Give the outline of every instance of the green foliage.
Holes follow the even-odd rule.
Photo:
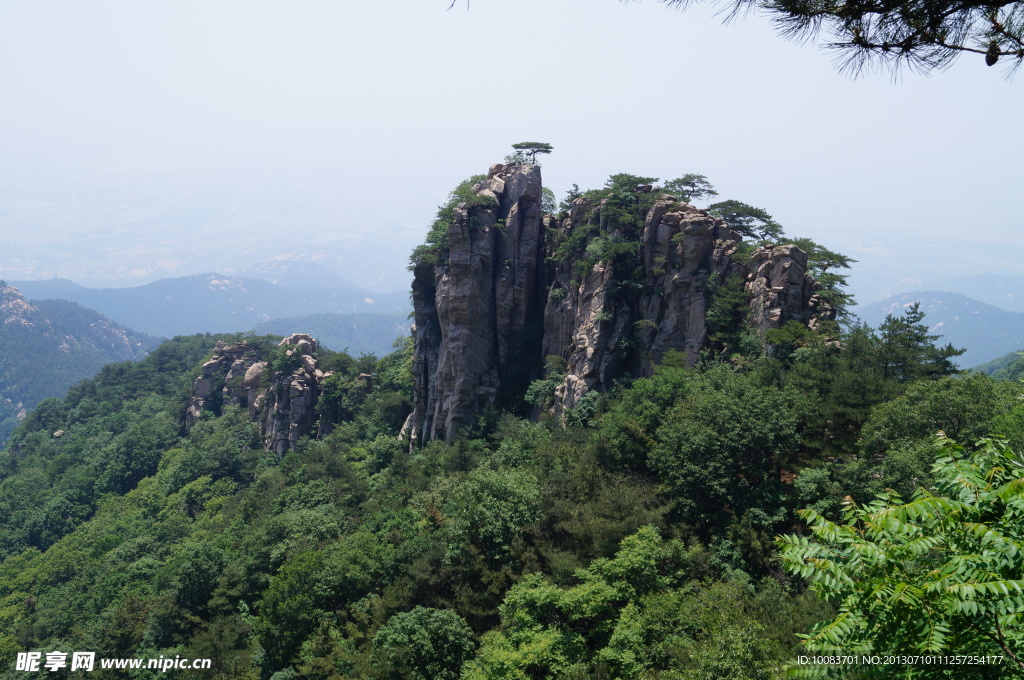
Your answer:
[[[189,369],[206,357],[219,337],[201,336],[169,340],[140,362],[107,365],[94,379],[73,386],[64,400],[47,400],[18,427],[6,449],[0,453],[0,556],[15,554],[30,546],[45,549],[90,518],[105,493],[126,494],[143,479],[155,473],[165,451],[178,443],[179,427],[175,416],[185,408],[174,399],[183,398],[191,384]]]
[[[567,236],[555,230],[548,231],[551,250],[548,260],[554,262],[573,262],[576,274],[583,277],[597,262],[612,262],[619,276],[627,280],[642,278],[642,271],[638,271],[639,240],[647,212],[656,199],[656,194],[637,192],[638,187],[656,182],[656,178],[643,177],[622,173],[610,176],[604,188],[584,193],[592,205],[582,224],[576,224]]]
[[[673,195],[683,201],[690,203],[694,201],[719,195],[705,175],[689,173],[673,180],[666,181],[661,188],[663,192]]]
[[[847,286],[848,275],[837,273],[841,269],[848,269],[858,261],[826,248],[808,238],[799,238],[795,239],[786,239],[808,255],[808,268],[819,284],[817,294],[824,300],[830,304],[840,318],[844,317],[848,307],[854,303],[853,297],[844,290]]]
[[[555,390],[562,381],[562,376],[536,380],[532,382],[528,388],[524,398],[525,402],[537,408],[545,408],[551,404],[554,396]]]
[[[320,549],[303,553],[290,560],[272,579],[258,605],[259,617],[256,621],[254,630],[272,668],[279,668],[293,657],[304,637],[311,633],[330,611],[340,605],[354,602],[369,593],[388,558],[387,551],[372,534],[356,533],[349,537]]]
[[[494,411],[471,437],[413,447],[396,436],[413,398],[412,343],[407,337],[382,359],[319,350],[318,363],[335,374],[321,384],[319,438],[307,437],[281,459],[267,452],[258,426],[244,409],[218,406],[186,431],[181,424],[191,386],[217,337],[181,338],[160,347],[144,362],[114,365],[29,413],[0,458],[0,652],[95,646],[118,656],[189,655],[214,658],[225,679],[455,677],[474,677],[764,678],[777,676],[783,660],[796,653],[797,634],[835,613],[792,582],[781,581],[772,535],[792,529],[794,504],[807,504],[834,523],[846,495],[860,500],[888,487],[909,495],[918,485],[933,486],[928,439],[937,426],[965,437],[992,430],[1024,441],[1024,412],[1017,385],[978,378],[932,379],[928,370],[897,377],[882,337],[861,326],[823,335],[793,324],[769,333],[771,358],[748,346],[740,286],[717,280],[709,323],[717,341],[736,348],[732,362],[708,361],[692,370],[681,352],[666,352],[654,375],[586,395],[560,424],[547,417],[536,423]],[[652,179],[619,174],[596,193],[566,248],[567,258],[600,258],[614,268],[616,283],[605,312],[627,336],[614,352],[625,367],[639,358],[629,343],[654,329],[635,311],[644,276],[636,251],[643,220],[658,193],[635,190]],[[516,354],[516,389],[502,396],[502,405],[533,413],[524,403],[544,404],[565,375],[563,357]],[[250,338],[283,369],[295,363],[266,339]],[[933,340],[918,338],[922,357]]]
[[[533,161],[528,153],[524,151],[517,150],[512,153],[505,156],[504,159],[505,164],[531,164]]]
[[[794,390],[763,384],[756,374],[741,374],[726,366],[720,366],[694,381],[691,388],[667,411],[656,436],[658,443],[650,449],[649,465],[657,473],[676,503],[675,513],[679,520],[696,527],[705,535],[725,526],[751,508],[759,507],[771,517],[780,507],[780,470],[787,465],[798,444],[797,429],[805,402]]]
[[[1024,62],[1024,30],[1019,3],[954,2],[936,2],[921,6],[906,3],[845,5],[828,2],[766,2],[753,3],[749,8],[766,12],[782,36],[799,40],[812,39],[823,33],[830,36],[823,46],[841,54],[836,61],[841,70],[858,74],[875,63],[891,68],[894,75],[904,66],[924,73],[947,68],[963,53],[969,53],[980,66],[982,56],[987,66],[994,66],[1001,58],[1012,73]],[[664,4],[687,7],[683,0],[661,0]]]
[[[822,339],[820,335],[803,324],[794,320],[789,320],[780,328],[768,329],[765,333],[765,340],[771,347],[773,356],[785,363],[793,363],[807,360],[814,351],[822,351]]]
[[[883,654],[988,655],[1003,657],[1001,666],[914,665],[902,668],[901,678],[1006,677],[1024,672],[1024,579],[1024,459],[997,440],[984,440],[977,451],[970,453],[942,436],[933,470],[936,493],[920,490],[906,503],[894,491],[881,494],[873,503],[845,505],[842,523],[834,523],[811,509],[801,512],[814,537],[791,535],[778,539],[787,570],[808,580],[820,596],[838,605],[839,612],[833,620],[815,626],[805,640],[806,649],[817,654]],[[841,667],[796,668],[805,677],[830,677],[841,672]],[[886,667],[858,666],[861,677],[894,677]]]
[[[183,447],[174,451],[173,455],[163,454],[160,467],[167,490],[174,493],[190,483],[205,477],[213,481],[224,479],[240,482],[251,479],[257,459],[262,455],[262,443],[257,425],[250,422],[246,412],[236,407],[227,407],[220,418],[202,420],[193,426]],[[168,452],[169,445],[159,450]]]
[[[406,680],[455,680],[459,678],[462,665],[472,657],[475,650],[472,631],[464,620],[453,611],[418,606],[410,611],[397,614],[389,619],[379,630],[373,640],[374,656],[383,668],[382,677]]]
[[[1024,352],[1014,352],[1010,354],[988,363],[974,368],[973,370],[989,374],[994,378],[998,380],[1024,380]]]
[[[72,385],[97,373],[107,363],[140,358],[158,345],[159,339],[121,327],[94,311],[65,300],[35,300],[25,309],[14,308],[18,321],[0,324],[0,446],[5,441],[25,414],[46,398],[61,397]],[[17,292],[0,286],[0,304],[7,299],[22,300]]]
[[[950,343],[940,349],[932,343],[941,336],[929,333],[928,324],[922,323],[925,315],[920,309],[920,303],[915,303],[906,309],[904,316],[900,317],[889,314],[879,328],[884,375],[902,382],[924,378],[932,379],[956,373],[956,367],[950,359],[964,353],[965,349],[955,349]]]
[[[496,470],[482,467],[474,470],[443,505],[453,539],[448,551],[451,555],[457,552],[466,541],[490,560],[499,560],[509,557],[514,542],[527,525],[539,519],[539,491],[537,479],[527,470]]]
[[[750,334],[751,330],[747,322],[750,310],[744,283],[737,275],[731,275],[721,282],[715,273],[708,281],[709,302],[705,318],[711,348],[717,353],[732,353],[739,349],[745,335]]]
[[[765,243],[776,243],[782,238],[783,228],[772,217],[767,211],[736,200],[728,200],[711,204],[707,209],[709,213],[726,221],[729,226],[744,236]]]
[[[518,159],[508,162],[528,162],[535,165],[537,154],[549,154],[553,152],[553,147],[550,143],[532,142],[513,143],[512,147],[516,152],[511,158]],[[518,160],[521,156],[524,160]]]
[[[772,678],[785,648],[768,636],[754,605],[757,600],[736,583],[694,581],[706,573],[702,550],[675,540],[664,541],[653,527],[645,527],[623,541],[614,558],[596,560],[587,568],[576,571],[573,585],[563,588],[547,582],[540,574],[531,574],[510,589],[501,607],[502,629],[484,634],[477,658],[465,665],[462,678],[497,680],[541,677],[694,678]],[[784,596],[781,606],[792,611]]]
[[[974,442],[990,431],[993,419],[1010,411],[1024,394],[1024,387],[1016,383],[1001,383],[979,373],[930,381],[920,381],[910,386],[905,394],[876,408],[862,430],[861,449],[867,455],[877,455],[924,440],[929,440],[940,430],[955,441]]]
[[[558,205],[558,212],[564,214],[568,214],[571,208],[572,202],[583,195],[579,188],[578,184],[574,183],[570,189],[566,193],[566,195]]]
[[[488,199],[477,194],[474,187],[485,179],[485,175],[474,175],[458,184],[449,194],[447,201],[439,207],[436,216],[429,229],[424,244],[417,247],[410,257],[410,268],[420,265],[446,264],[449,256],[449,231],[454,224],[456,215],[455,211],[458,206],[463,203],[470,207],[475,206],[485,206],[491,204]]]
[[[546,187],[542,187],[542,194],[541,209],[544,213],[553,214],[558,210],[557,200],[553,191]]]
[[[662,425],[666,411],[685,395],[694,377],[693,372],[681,367],[662,367],[651,377],[638,380],[608,409],[601,419],[600,424],[604,454],[613,466],[631,470],[643,471],[647,469],[647,453],[658,442],[657,435],[658,428]]]

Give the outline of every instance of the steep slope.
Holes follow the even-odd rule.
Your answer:
[[[933,291],[921,291],[903,294],[857,308],[856,312],[869,325],[876,327],[884,320],[887,314],[900,315],[908,305],[921,301],[920,309],[926,314],[925,320],[933,333],[942,335],[942,343],[952,343],[955,347],[968,349],[966,353],[954,359],[961,368],[968,368],[995,359],[1024,346],[1024,313],[1008,311],[956,293]]]
[[[546,362],[556,413],[575,407],[588,392],[607,389],[618,378],[646,376],[668,351],[682,352],[690,365],[710,343],[708,312],[717,295],[734,285],[742,290],[753,327],[760,333],[793,320],[810,325],[832,313],[815,294],[816,283],[807,272],[807,256],[793,245],[755,251],[746,264],[735,257],[742,239],[726,223],[672,197],[653,194],[650,185],[629,184],[629,176],[602,198],[577,197],[568,212],[558,217],[541,214],[541,169],[535,165],[498,163],[475,188],[471,200],[457,204],[443,249],[414,261],[415,354],[416,405],[411,424],[419,438],[452,440],[459,428],[490,408],[519,409],[530,381],[540,377]]]
[[[998,380],[1018,380],[1024,377],[1024,347],[1019,351],[1012,352],[998,358],[980,365],[975,366],[971,370],[988,375]]]
[[[115,323],[98,313],[72,302],[57,300],[27,301],[17,288],[0,281],[0,444],[4,441],[18,420],[42,400],[48,397],[61,397],[71,385],[96,373],[104,364],[142,357],[157,344],[157,339],[136,332]]]

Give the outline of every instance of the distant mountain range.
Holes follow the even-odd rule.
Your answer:
[[[1024,312],[1024,277],[1000,274],[977,274],[948,279],[941,282],[941,286],[935,286],[943,290],[951,290],[970,298],[1011,312]]]
[[[262,279],[205,274],[161,280],[132,288],[87,288],[63,279],[10,282],[28,298],[69,300],[93,309],[143,333],[167,337],[204,332],[232,332],[245,331],[269,320],[315,314],[381,313],[406,316],[411,308],[408,293],[372,294],[357,287],[309,288],[276,284]]]
[[[926,315],[924,320],[935,334],[941,334],[940,344],[949,343],[968,350],[965,354],[955,359],[960,367],[970,368],[1024,348],[1024,312],[1009,311],[961,294],[937,291],[922,291],[902,294],[874,303],[858,306],[854,311],[868,325],[877,328],[888,314],[900,315],[910,304],[921,301],[921,309]]]
[[[362,289],[361,285],[353,282],[352,278],[365,279],[367,272],[359,266],[358,258],[353,257],[353,251],[347,248],[343,249],[320,246],[313,248],[301,248],[277,254],[268,260],[228,272],[234,276],[261,279],[286,287],[299,288]],[[407,281],[403,281],[396,286],[390,280],[391,288],[403,289],[411,286],[411,275],[406,275]]]
[[[141,358],[158,345],[160,340],[124,327],[94,311],[65,300],[46,300],[30,302],[15,288],[0,281],[0,444],[4,441],[18,421],[41,400],[48,397],[61,397],[71,385],[94,375],[104,364]]]
[[[412,321],[407,314],[358,313],[354,314],[314,314],[298,317],[276,319],[260,324],[251,330],[257,334],[269,334],[285,336],[295,332],[307,333],[318,340],[322,346],[337,351],[344,351],[354,357],[371,354],[381,357],[394,351],[393,344],[397,338],[409,335]]]

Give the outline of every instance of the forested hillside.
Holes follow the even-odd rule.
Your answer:
[[[992,361],[974,368],[973,370],[989,375],[998,380],[1017,380],[1024,379],[1024,353],[1018,351],[1010,353]]]
[[[930,486],[935,430],[968,444],[989,432],[1007,435],[1013,447],[1024,447],[1024,388],[982,376],[930,376],[929,347],[857,328],[843,337],[844,352],[816,338],[801,338],[778,358],[744,354],[686,369],[667,362],[654,376],[623,387],[570,417],[566,428],[548,418],[535,423],[505,415],[482,420],[456,443],[412,448],[397,437],[411,393],[408,350],[370,364],[323,352],[318,359],[338,367],[339,389],[322,403],[321,418],[337,419],[335,431],[321,440],[307,439],[280,460],[267,450],[245,413],[229,406],[184,431],[182,422],[191,384],[218,337],[204,336],[171,340],[142,362],[110,366],[60,400],[47,400],[21,425],[0,458],[0,551],[0,652],[7,660],[23,649],[87,648],[109,656],[185,656],[214,658],[215,677],[402,678],[480,677],[769,677],[797,651],[797,635],[835,611],[782,569],[772,537],[801,529],[794,511],[807,506],[836,521],[845,495],[865,503],[887,487],[910,496],[918,485]],[[366,369],[377,377],[369,391],[355,387]],[[968,650],[993,652],[976,639]]]
[[[836,343],[812,336],[778,338],[778,357],[739,353],[687,369],[667,360],[654,376],[625,385],[569,416],[565,427],[548,417],[536,423],[506,415],[485,417],[457,441],[411,448],[397,436],[412,396],[408,348],[375,363],[321,351],[317,361],[338,371],[337,390],[324,396],[319,418],[335,421],[334,432],[320,440],[307,439],[281,459],[265,450],[258,428],[239,409],[227,406],[185,430],[182,423],[192,384],[217,338],[175,338],[139,363],[112,365],[59,400],[47,400],[24,421],[0,457],[0,654],[8,660],[21,650],[88,649],[110,657],[211,657],[217,678],[389,678],[704,677],[771,678],[798,650],[798,635],[836,612],[783,569],[773,541],[776,534],[803,531],[794,511],[807,506],[838,522],[845,495],[863,504],[888,487],[910,497],[918,486],[931,487],[936,430],[967,445],[990,433],[1008,436],[1011,447],[1024,448],[1024,388],[980,375],[943,377],[930,343],[915,340],[912,326],[880,333],[854,327]],[[969,635],[957,653],[1003,653],[994,643]],[[976,667],[950,677],[1008,677],[1009,667]],[[33,677],[7,668],[5,677]]]
[[[159,339],[123,327],[94,311],[64,300],[38,300],[30,302],[15,288],[0,280],[0,445],[22,417],[44,398],[63,395],[70,385],[95,374],[105,363],[140,358],[159,343]]]
[[[692,355],[666,348],[641,378],[624,370],[558,413],[550,405],[564,366],[549,355],[544,374],[534,373],[516,410],[483,407],[449,438],[412,437],[416,373],[425,369],[410,337],[383,358],[334,353],[297,334],[281,342],[249,334],[177,337],[139,361],[110,365],[60,399],[45,400],[19,424],[0,456],[0,654],[3,678],[84,677],[163,678],[157,670],[69,669],[16,670],[10,661],[29,652],[94,651],[99,659],[211,659],[211,669],[181,676],[246,680],[625,678],[640,680],[771,679],[786,677],[1024,678],[1024,456],[1024,384],[958,372],[919,308],[886,318],[877,329],[822,319],[755,328],[743,282],[707,285],[707,345]],[[584,266],[601,271],[636,251],[603,235],[617,224],[594,217],[583,235],[600,243]],[[931,661],[822,665],[799,662],[806,655],[927,655]],[[630,219],[646,207],[625,175],[606,203]],[[466,217],[455,195],[437,218],[451,227]],[[722,225],[686,208],[696,225],[673,244],[705,225],[736,240]],[[766,248],[796,264],[804,253],[795,244]],[[801,291],[819,285],[795,265],[787,265]],[[434,242],[414,256],[459,255]],[[825,291],[840,308],[844,302],[840,276]]]

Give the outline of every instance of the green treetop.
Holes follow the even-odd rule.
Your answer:
[[[718,195],[717,191],[704,175],[689,173],[677,178],[665,182],[661,190],[675,195],[682,200],[688,202]]]
[[[752,9],[767,12],[783,37],[801,40],[817,37],[820,32],[830,36],[825,45],[841,54],[841,68],[857,74],[872,63],[895,70],[904,65],[926,72],[947,67],[960,55],[966,53],[979,55],[989,67],[1002,60],[1015,70],[1024,60],[1024,4],[1011,0],[930,0],[926,2],[911,2],[907,0],[733,0],[730,16]],[[664,4],[684,8],[691,3],[687,0],[658,0]]]
[[[950,358],[963,354],[966,350],[954,348],[951,344],[938,348],[932,343],[941,336],[929,333],[929,327],[923,320],[925,313],[920,310],[920,302],[910,306],[902,317],[888,315],[879,328],[884,374],[886,378],[893,378],[902,382],[925,378],[932,379],[955,373],[957,368]]]
[[[549,154],[553,151],[553,147],[550,143],[532,142],[513,143],[511,148],[515,149],[515,153],[506,158],[511,162],[527,162],[535,165],[537,154]]]
[[[986,663],[969,666],[905,664],[899,667],[858,665],[856,678],[1010,678],[1024,675],[1024,466],[1024,459],[1000,441],[983,440],[973,455],[940,434],[938,456],[934,466],[935,494],[921,488],[907,504],[890,490],[863,507],[848,500],[842,523],[833,523],[811,509],[799,513],[811,527],[812,537],[793,535],[778,538],[786,570],[809,581],[820,596],[839,606],[834,619],[818,625],[805,638],[805,648],[815,654],[969,655],[988,658]],[[792,677],[848,677],[849,667],[804,665],[790,668]]]
[[[767,211],[736,200],[729,200],[715,203],[708,207],[708,212],[724,220],[734,229],[744,236],[763,242],[777,241],[782,238],[783,230],[781,225],[777,223]]]

